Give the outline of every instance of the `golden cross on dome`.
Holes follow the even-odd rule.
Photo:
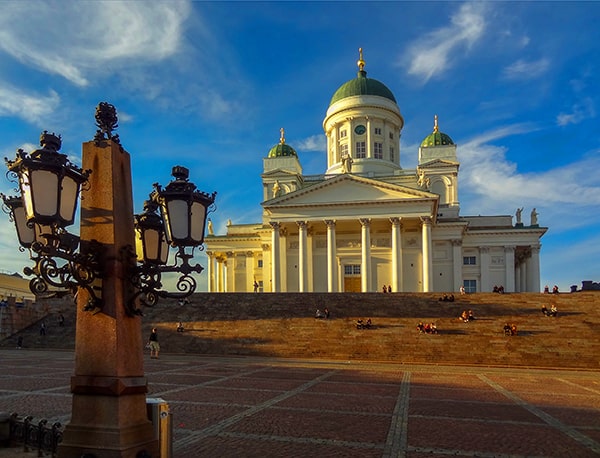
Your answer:
[[[280,129],[280,144],[285,144],[285,131],[283,127],[281,128]]]
[[[365,61],[363,59],[363,52],[362,48],[359,48],[359,59],[357,62],[358,68],[359,66],[359,71],[363,71],[365,65]]]
[[[434,115],[434,133],[437,133],[439,131],[438,124],[438,114]]]

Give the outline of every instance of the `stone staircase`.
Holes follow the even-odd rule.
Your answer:
[[[443,302],[437,293],[297,293],[265,294],[243,293],[196,293],[189,304],[182,306],[171,300],[163,300],[154,307],[145,309],[142,321],[144,339],[155,325],[158,329],[163,358],[169,353],[195,353],[213,355],[246,355],[285,358],[311,358],[353,361],[504,366],[555,367],[600,370],[600,292],[577,292],[554,295],[528,293],[510,294],[484,293],[456,296],[454,302]],[[67,325],[61,328],[52,318],[46,336],[40,338],[38,324],[22,331],[25,347],[74,348],[74,306],[68,310],[62,309]],[[435,335],[419,333],[415,328],[419,321],[436,323],[439,333]],[[544,302],[550,309],[550,304],[555,303],[559,312],[556,318],[542,316],[541,307]],[[518,336],[504,336],[503,327],[506,322],[517,324]],[[465,324],[458,318],[463,310],[473,310],[476,320]],[[373,321],[372,329],[356,329],[356,320],[369,318]],[[315,310],[327,307],[331,313],[330,319],[314,319]],[[176,332],[177,321],[183,321],[185,332]],[[17,336],[12,336],[1,343],[10,346]]]

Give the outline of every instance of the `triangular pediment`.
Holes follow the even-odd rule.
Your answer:
[[[308,206],[362,204],[367,203],[371,204],[388,202],[436,200],[439,196],[428,192],[412,188],[348,174],[343,174],[332,178],[326,179],[318,183],[262,203],[265,208],[271,208],[295,206]]]
[[[455,167],[460,165],[460,163],[456,161],[452,161],[445,159],[434,159],[434,160],[427,162],[419,164],[419,168],[438,168]]]

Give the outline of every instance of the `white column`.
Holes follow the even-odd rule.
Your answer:
[[[526,259],[520,264],[520,292],[527,292],[528,290],[528,285],[527,281],[528,277],[527,270],[528,272],[528,263]]]
[[[213,252],[207,251],[207,292],[212,293],[210,292],[214,292],[214,256]]]
[[[281,283],[280,260],[280,224],[276,222],[271,222],[270,224],[272,228],[272,241],[271,262],[272,276],[271,274],[272,284],[272,292],[281,292]]]
[[[399,217],[394,217],[389,219],[392,224],[392,249],[391,253],[392,263],[392,292],[398,292],[403,291],[403,284],[402,280],[403,276],[402,255],[401,225],[401,221]]]
[[[224,257],[220,256],[216,258],[217,263],[216,280],[216,291],[219,292],[223,292],[223,258]]]
[[[490,271],[491,259],[489,251],[489,247],[479,247],[480,257],[480,277],[481,281],[480,290],[482,292],[491,292],[493,288],[491,287],[490,282]]]
[[[505,246],[504,250],[505,252],[505,292],[516,292],[515,285],[515,246]]]
[[[370,219],[363,218],[359,220],[361,224],[361,292],[367,292],[371,291],[371,264]]]
[[[528,259],[527,268],[528,285],[527,292],[540,292],[540,264],[539,259],[540,245],[536,246],[531,246],[531,257]]]
[[[515,292],[521,292],[521,265],[519,264],[515,266]]]
[[[454,291],[459,291],[461,286],[463,286],[462,265],[463,267],[462,244],[462,240],[456,239],[452,240],[453,260],[453,285]]]
[[[296,223],[299,228],[299,264],[298,268],[299,282],[299,292],[307,292],[307,225],[306,221],[297,221]]]
[[[431,217],[421,217],[422,225],[422,262],[423,292],[431,292],[432,288],[433,267],[432,264],[432,250],[431,227],[432,222]]]
[[[335,220],[324,220],[327,227],[327,278],[328,292],[337,292],[337,281],[336,248],[336,243]]]

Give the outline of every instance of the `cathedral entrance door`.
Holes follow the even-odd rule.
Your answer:
[[[344,292],[361,292],[361,277],[359,276],[348,276],[344,277]]]

